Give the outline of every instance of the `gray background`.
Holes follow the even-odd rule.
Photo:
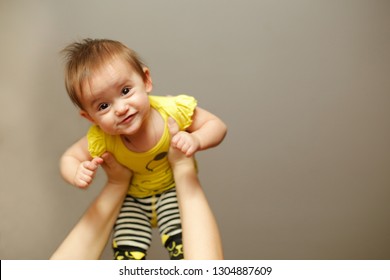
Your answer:
[[[118,39],[137,51],[150,67],[154,85],[154,94],[160,95],[185,93],[197,97],[200,106],[218,115],[228,124],[229,132],[225,141],[217,148],[199,153],[200,177],[220,226],[227,259],[390,259],[390,247],[390,1],[346,1],[252,1],[248,0],[154,1],[75,1],[0,0],[0,89],[1,99],[0,122],[0,193],[0,259],[48,259],[102,187],[106,175],[100,171],[96,183],[87,191],[80,191],[64,183],[59,174],[58,161],[64,149],[85,133],[89,124],[81,118],[67,97],[63,84],[63,65],[58,53],[67,43],[87,37]],[[148,259],[167,259],[156,233]],[[102,258],[111,259],[111,254],[108,248]]]

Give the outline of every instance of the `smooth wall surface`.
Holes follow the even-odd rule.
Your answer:
[[[0,101],[0,259],[48,259],[102,187],[105,177],[102,171],[88,191],[80,191],[66,184],[59,175],[58,160],[63,151],[86,132],[89,124],[81,118],[67,97],[63,84],[62,60],[58,52],[70,42],[87,37],[117,39],[136,50],[150,67],[156,95],[172,95],[184,93],[197,97],[200,106],[218,115],[228,124],[229,134],[220,147],[198,154],[201,180],[220,225],[227,259],[390,259],[390,2],[386,0],[282,1],[241,0],[237,1],[208,0],[192,1],[157,0],[61,1],[0,0]],[[148,259],[168,259],[156,234]],[[111,259],[111,251],[108,247],[103,258]]]

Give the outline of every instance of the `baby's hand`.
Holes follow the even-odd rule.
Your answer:
[[[183,153],[178,149],[174,147],[172,143],[171,144],[168,154],[168,159],[173,169],[176,170],[178,166],[194,166],[194,162],[192,157],[186,157],[184,153]],[[168,124],[169,132],[172,138],[178,134],[179,132],[179,128],[176,122],[171,116],[168,120]]]
[[[86,188],[91,184],[99,166],[103,163],[103,159],[99,157],[97,157],[89,161],[87,161],[81,162],[76,172],[76,174],[74,178],[74,185],[77,187],[82,188]]]
[[[185,131],[180,131],[174,135],[171,140],[171,144],[174,148],[178,149],[188,157],[190,157],[196,153],[200,148],[200,143],[198,138],[192,134]]]

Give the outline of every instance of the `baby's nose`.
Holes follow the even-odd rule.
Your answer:
[[[115,111],[116,115],[120,116],[121,115],[125,114],[128,110],[128,105],[126,104],[117,104],[115,107]]]

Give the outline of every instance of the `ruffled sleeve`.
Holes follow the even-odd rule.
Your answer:
[[[105,135],[103,131],[101,130],[99,126],[95,125],[94,125],[90,127],[90,128],[87,135],[88,143],[88,150],[89,152],[92,157],[100,157],[106,150],[106,146]]]
[[[172,110],[172,116],[177,122],[178,123],[181,130],[184,130],[189,127],[192,123],[192,119],[195,109],[197,105],[197,101],[194,97],[186,95],[179,95],[175,97],[174,98],[173,96],[174,100],[175,109],[177,110]]]

